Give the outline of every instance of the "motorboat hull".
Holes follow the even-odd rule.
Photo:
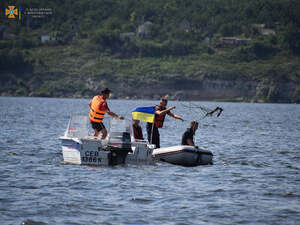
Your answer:
[[[177,165],[185,166],[189,167],[193,166],[204,165],[212,164],[213,162],[213,155],[210,151],[199,148],[198,148],[191,146],[187,146],[182,145],[178,146],[174,146],[162,148],[155,149],[153,152],[153,157],[162,161]]]
[[[103,147],[102,142],[100,139],[93,137],[88,137],[79,139],[75,138],[61,137],[63,158],[65,163],[70,163],[75,164],[97,166],[113,166],[121,164],[125,164],[126,158],[129,151],[128,149],[121,149],[111,146]]]

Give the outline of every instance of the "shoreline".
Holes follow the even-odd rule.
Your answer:
[[[227,103],[248,103],[269,104],[296,104],[296,105],[300,104],[300,103],[284,102],[271,102],[265,101],[261,99],[250,99],[246,100],[234,99],[211,99],[193,100],[185,99],[187,100],[182,100],[169,98],[169,101],[188,102],[206,102]],[[61,96],[20,96],[14,95],[16,96],[10,95],[0,95],[0,98],[6,98],[4,97],[13,98],[34,98],[59,99],[83,99],[88,100],[92,99],[93,96],[88,97],[84,96],[83,97]],[[156,101],[160,99],[155,98],[150,99],[138,98],[116,98],[112,97],[108,100],[124,100],[135,101],[133,100],[142,101]]]

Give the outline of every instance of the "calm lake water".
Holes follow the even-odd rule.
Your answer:
[[[196,143],[214,153],[214,165],[188,168],[162,163],[152,166],[138,166],[134,165],[111,167],[94,167],[63,164],[59,138],[63,134],[71,114],[88,114],[88,99],[23,98],[0,97],[0,224],[66,224],[70,225],[105,224],[283,224],[300,224],[300,105],[197,102],[195,104],[211,108],[218,106],[225,108],[223,114],[218,118],[214,117],[201,120],[196,136]],[[188,102],[171,102],[167,105],[176,105],[175,113],[183,116],[186,121],[182,122],[169,117],[165,122],[164,128],[160,130],[162,146],[176,145],[180,143],[181,135],[188,126],[188,121],[200,119],[198,110],[187,108]],[[109,100],[110,110],[129,118],[131,110],[136,107],[156,105],[160,101],[141,101]]]

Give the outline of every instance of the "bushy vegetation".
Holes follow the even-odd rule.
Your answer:
[[[277,44],[269,43],[283,50],[288,50],[293,54],[300,54],[300,13],[300,2],[296,0],[203,0],[196,1],[192,0],[171,0],[163,1],[155,0],[151,1],[145,0],[138,1],[132,0],[102,0],[97,1],[89,0],[63,1],[57,0],[49,1],[43,0],[39,1],[33,0],[18,1],[14,4],[21,5],[23,9],[30,8],[49,8],[53,9],[53,15],[44,19],[32,19],[29,26],[35,31],[46,31],[63,37],[70,29],[70,24],[75,21],[78,26],[79,34],[76,38],[87,38],[95,44],[97,50],[110,49],[114,52],[126,52],[135,55],[137,50],[143,55],[158,57],[165,55],[185,55],[193,53],[192,49],[206,38],[213,38],[217,36],[232,36],[257,38],[259,34],[256,24],[265,24],[265,27],[274,29],[280,40]],[[120,40],[119,35],[125,32],[137,32],[137,27],[146,21],[152,22],[150,38],[151,42],[142,40],[133,47]],[[26,37],[26,18],[19,23],[12,24],[12,21],[6,21],[6,23],[14,33],[21,36],[21,42],[20,48],[36,47],[36,42]],[[7,7],[3,2],[1,8]],[[153,54],[147,53],[153,50]],[[62,40],[61,44],[65,44]]]
[[[0,48],[0,64],[1,72],[8,72],[6,71],[15,72],[21,71],[26,72],[31,72],[33,67],[32,62],[26,60],[24,55],[23,52],[19,51],[15,48],[11,48],[13,49],[7,49],[1,50]]]
[[[16,80],[23,80],[28,86],[33,85],[37,91],[38,95],[48,96],[65,91],[70,92],[75,89],[80,89],[82,93],[89,93],[85,86],[75,82],[68,82],[66,86],[59,84],[67,82],[60,76],[75,76],[81,79],[82,76],[103,77],[107,79],[126,80],[133,85],[142,82],[155,82],[166,79],[175,80],[183,77],[188,80],[199,79],[200,74],[206,73],[223,74],[227,76],[237,76],[243,74],[249,76],[268,76],[272,73],[268,68],[276,68],[291,79],[299,81],[299,76],[294,70],[298,68],[300,53],[300,0],[164,0],[95,0],[55,0],[51,1],[43,0],[17,0],[14,4],[23,8],[52,8],[53,15],[40,19],[29,19],[24,16],[22,21],[14,21],[3,18],[1,24],[5,26],[8,33],[14,36],[8,40],[0,40],[0,65],[1,73],[12,73],[16,76],[8,76],[1,75],[0,80],[4,84],[12,83]],[[242,39],[252,39],[249,44],[226,48],[220,44],[220,37],[234,37]],[[46,33],[57,39],[41,44],[39,33]],[[22,76],[16,75],[20,72],[33,74],[34,79],[25,82]],[[276,32],[269,35],[262,35],[260,31],[262,27]],[[146,32],[141,32],[141,26],[147,22],[151,22]],[[32,87],[23,87],[19,93],[31,92]],[[6,3],[0,2],[0,8],[7,8]],[[75,24],[76,28],[71,28],[71,24]],[[278,62],[282,65],[279,69]]]

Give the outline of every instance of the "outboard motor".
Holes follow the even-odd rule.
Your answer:
[[[130,131],[131,133],[130,125],[127,121],[123,120],[119,120],[112,118],[110,121],[110,126],[108,136],[106,140],[104,142],[104,148],[106,151],[110,151],[109,156],[108,154],[109,165],[114,166],[114,165],[123,164],[125,163],[128,152],[132,152],[131,143],[131,136]]]
[[[107,145],[109,145],[122,149],[130,149],[131,151],[131,137],[129,132],[110,132],[109,135]]]
[[[128,152],[132,152],[131,145],[131,140],[130,133],[128,132],[111,132],[109,135],[108,141],[105,150],[110,151],[110,152],[108,156],[109,161],[109,165],[112,166],[120,164],[124,164],[127,156]]]

